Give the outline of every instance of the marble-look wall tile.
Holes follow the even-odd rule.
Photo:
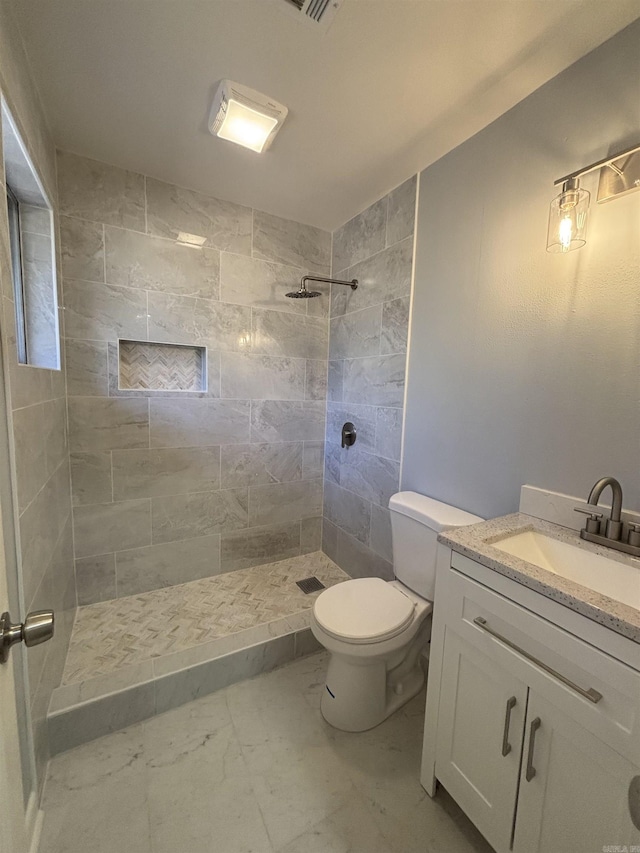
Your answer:
[[[40,207],[22,203],[20,206],[20,221],[21,231],[47,236],[51,236],[51,213],[49,209],[45,207]]]
[[[391,563],[373,551],[361,542],[342,529],[338,528],[337,533],[336,563],[353,578],[368,577],[379,577],[387,581],[393,580],[393,567]]]
[[[327,401],[339,402],[343,400],[343,360],[330,360],[328,364],[328,378]]]
[[[383,304],[382,309],[382,325],[380,347],[381,354],[406,353],[407,347],[410,303],[409,296]]]
[[[74,505],[106,503],[112,500],[112,489],[111,456],[109,450],[99,452],[91,452],[71,453],[70,457],[72,488],[72,499]]]
[[[251,405],[248,400],[234,399],[225,400],[191,399],[178,400],[154,398],[150,400],[151,438],[151,447],[192,447],[225,444],[242,444],[250,440],[250,429]]]
[[[248,494],[246,489],[224,489],[214,492],[197,493],[156,497],[152,498],[152,538],[154,544],[186,539],[248,527]]]
[[[115,553],[96,556],[75,560],[76,583],[77,587],[78,605],[81,606],[115,598],[116,592]]]
[[[145,231],[145,210],[144,179],[142,175],[128,171],[66,152],[57,152],[58,190],[60,209],[62,213],[82,219],[90,220],[140,231]]]
[[[220,488],[220,448],[203,446],[194,448],[149,449],[112,451],[113,477],[113,492],[114,500],[119,500],[167,495],[182,495],[194,492],[208,492]]]
[[[43,368],[57,369],[59,365],[58,348],[58,330],[57,323],[58,311],[55,296],[56,289],[55,272],[52,262],[51,234],[45,236],[22,231],[21,240],[22,274],[24,295],[24,313],[28,359],[31,364]]]
[[[325,423],[325,403],[318,401],[279,401],[268,400],[254,402],[251,407],[251,442],[268,442],[310,440],[320,440],[324,439]]]
[[[335,232],[333,236],[333,248],[332,271],[337,274],[361,260],[368,257],[385,248],[387,212],[387,197],[385,196],[365,210],[351,219]]]
[[[249,490],[249,526],[254,527],[282,523],[320,515],[322,511],[322,480],[317,479],[256,486],[251,486]]]
[[[219,299],[220,252],[215,249],[185,246],[170,240],[107,226],[105,230],[106,277],[108,283],[145,290],[212,299]]]
[[[305,480],[309,479],[322,478],[323,474],[324,448],[324,442],[318,441],[305,441],[304,444],[302,459],[302,476]]]
[[[65,333],[69,338],[109,341],[119,337],[140,340],[147,340],[147,302],[145,293],[125,288],[79,280],[65,279]]]
[[[344,395],[346,399],[359,403],[366,403],[378,406],[391,407],[403,407],[406,360],[405,354],[397,354],[375,357],[345,360],[344,367]]]
[[[288,522],[270,525],[265,527],[253,528],[221,535],[221,568],[225,572],[289,558],[300,553],[300,522]]]
[[[378,305],[331,319],[331,342],[329,355],[331,359],[355,358],[374,355],[378,355],[380,352],[382,305]]]
[[[349,269],[347,274],[349,278],[357,278],[360,284],[354,292],[347,288],[333,288],[331,299],[331,315],[336,316],[407,296],[409,296],[411,288],[413,243],[412,238],[408,238],[356,264]]]
[[[179,541],[142,547],[116,553],[116,576],[118,597],[136,594],[142,592],[188,582],[220,573],[220,538],[218,534]]]
[[[326,321],[320,318],[298,316],[284,312],[254,308],[252,314],[252,352],[276,356],[286,356],[313,359],[327,359],[328,331]]]
[[[251,353],[235,353],[223,352],[221,356],[221,397],[279,400],[303,400],[305,396],[305,361],[301,359],[264,356]]]
[[[301,442],[287,442],[289,443],[227,445],[221,448],[221,487],[226,488],[287,482],[301,479],[303,468],[303,446]]]
[[[413,237],[415,225],[417,176],[414,175],[388,194],[388,208],[386,238],[386,245],[389,246],[407,237]]]
[[[325,401],[327,396],[327,364],[326,360],[316,360],[306,359],[305,387],[305,399],[310,400],[314,400]]]
[[[104,282],[104,238],[102,225],[64,216],[59,216],[59,223],[61,262],[62,273],[65,281],[70,278],[88,281]]]
[[[325,482],[324,495],[324,515],[337,526],[347,531],[362,542],[368,544],[369,540],[371,507],[370,502],[341,487],[330,482]]]
[[[375,452],[381,456],[400,461],[402,437],[403,415],[403,410],[398,408],[378,408],[376,414],[376,427]]]
[[[388,508],[378,506],[373,503],[371,513],[370,547],[376,553],[388,562],[393,564],[392,539],[392,534],[390,512]]]
[[[147,447],[149,443],[149,420],[147,400],[127,399],[77,398],[69,398],[68,407],[70,449],[75,452],[84,451],[93,451]]]
[[[329,232],[259,211],[254,211],[253,238],[253,256],[262,259],[305,268],[323,274],[327,274],[331,260],[330,256],[331,236]]]
[[[301,554],[305,554],[312,553],[321,549],[322,541],[322,517],[316,517],[314,518],[306,518],[301,520],[301,537],[300,548]]]
[[[366,500],[381,506],[388,506],[389,498],[399,490],[399,463],[393,460],[378,456],[358,449],[354,446],[348,450],[341,459],[340,473],[340,485],[359,495]]]
[[[74,507],[74,529],[75,553],[78,558],[100,555],[118,550],[137,547],[151,544],[151,507],[149,499],[79,506]]]
[[[333,444],[341,445],[341,435],[342,427],[345,422],[352,422],[356,430],[356,444],[354,448],[358,450],[367,450],[371,452],[375,451],[376,423],[376,408],[372,406],[349,403],[338,404],[331,403],[327,405],[327,431],[326,435],[327,441]],[[344,450],[348,453],[351,448]]]
[[[16,488],[19,512],[24,510],[40,490],[48,478],[49,474],[47,470],[47,450],[45,440],[45,410],[48,404],[42,403],[14,411],[13,416],[14,444],[14,456],[16,471]]]
[[[68,337],[65,342],[65,354],[67,389],[68,396],[109,396],[107,352],[107,341],[77,340]]]
[[[157,293],[148,293],[149,339],[159,342],[206,345],[215,350],[239,351],[249,349],[251,336],[251,310],[246,307],[222,303],[211,300]]]
[[[306,314],[308,300],[288,299],[286,293],[297,290],[302,276],[306,271],[298,267],[264,261],[259,259],[221,252],[221,288],[220,297],[224,302],[240,304],[264,309],[271,308],[281,312],[287,312],[295,314]]]
[[[336,563],[337,557],[337,547],[338,527],[334,524],[326,517],[324,517],[322,527],[322,551],[331,559]]]
[[[148,178],[146,180],[148,232],[155,235],[175,239],[182,233],[206,238],[206,245],[212,248],[245,255],[251,255],[252,213],[251,209],[231,202],[224,201],[190,190]]]

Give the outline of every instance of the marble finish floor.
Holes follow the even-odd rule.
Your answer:
[[[295,582],[315,574],[327,587],[348,579],[347,575],[321,551],[273,563],[240,570],[176,586],[80,607],[74,625],[62,681],[64,686],[112,673],[145,661],[193,648],[310,609],[319,593],[304,595]]]
[[[419,775],[424,709],[424,692],[376,729],[362,734],[342,733],[326,725],[318,710],[328,657],[324,651],[251,679],[58,756],[50,762],[43,800],[45,814],[40,853],[305,853],[492,853],[488,845],[442,789],[432,801],[420,786]]]

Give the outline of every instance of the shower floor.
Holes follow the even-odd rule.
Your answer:
[[[170,656],[206,645],[213,651],[224,651],[224,639],[236,634],[235,648],[249,646],[266,633],[260,627],[275,626],[271,636],[308,626],[309,611],[319,593],[305,595],[295,583],[314,574],[327,587],[348,579],[347,575],[321,551],[273,563],[236,571],[168,588],[80,607],[77,612],[62,681],[63,686],[95,679],[155,659]],[[290,619],[300,614],[307,618]]]

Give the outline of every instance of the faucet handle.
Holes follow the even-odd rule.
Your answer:
[[[640,523],[636,522],[628,522],[628,529],[627,540],[628,544],[636,547],[640,546]]]
[[[603,516],[603,513],[594,510],[581,508],[582,507],[576,507],[573,511],[590,516],[586,519],[585,530],[590,533],[598,534],[600,530],[600,520]]]

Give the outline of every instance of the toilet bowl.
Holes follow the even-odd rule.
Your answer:
[[[425,678],[420,658],[430,639],[432,607],[438,534],[441,530],[468,525],[483,519],[413,492],[402,492],[392,497],[390,502],[395,580],[388,582],[375,577],[350,580],[327,589],[317,599],[312,610],[311,629],[315,637],[331,653],[320,710],[328,723],[341,730],[356,732],[373,728],[406,703],[422,689]]]

